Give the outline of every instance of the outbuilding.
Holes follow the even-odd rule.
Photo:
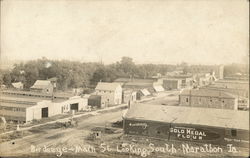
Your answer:
[[[136,99],[139,100],[140,100],[147,97],[151,95],[151,93],[146,89],[140,89],[142,90],[138,90],[136,94]]]

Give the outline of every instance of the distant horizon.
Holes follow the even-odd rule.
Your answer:
[[[8,60],[19,60],[24,61],[38,59],[44,56],[53,60],[67,60],[85,62],[98,62],[102,61],[105,64],[110,64],[120,60],[124,56],[131,57],[136,64],[177,64],[184,62],[191,64],[215,65],[235,63],[244,63],[248,64],[249,54],[249,7],[248,2],[244,0],[230,1],[226,0],[208,1],[143,1],[75,1],[62,0],[54,1],[48,1],[38,0],[34,1],[16,0],[1,1],[1,61]]]
[[[101,63],[105,65],[115,64],[115,63],[120,61],[122,59],[116,60],[118,61],[114,61],[111,63],[106,63],[99,61],[85,61],[70,59],[53,59],[45,57],[40,57],[42,58],[28,59],[23,59],[25,60],[19,59],[6,59],[4,60],[0,59],[0,65],[3,64],[7,64],[8,62],[12,64],[26,63],[30,61],[34,61],[39,60],[44,58],[48,60],[57,61],[68,61],[72,62],[89,63]],[[155,63],[149,62],[139,63],[134,61],[134,60],[131,56],[130,58],[132,58],[134,63],[137,65],[146,64],[164,65],[179,65],[183,63],[185,63],[189,65],[189,66],[194,65],[210,65],[208,66],[217,65],[229,65],[233,64],[244,65],[249,65],[249,63],[242,63],[238,62],[226,63],[217,64],[207,63],[208,64],[202,63],[191,63],[187,61],[183,61],[176,63]],[[125,57],[129,57],[130,56],[123,56]]]

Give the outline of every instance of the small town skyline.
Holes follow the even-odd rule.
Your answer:
[[[72,62],[89,63],[100,63],[106,65],[115,64],[115,63],[120,61],[122,57],[127,57],[131,58],[136,65],[150,64],[159,65],[180,65],[184,63],[188,65],[227,65],[234,64],[245,65],[249,65],[249,62],[236,62],[236,61],[220,63],[212,63],[196,62],[198,63],[187,61],[189,60],[179,60],[181,61],[163,63],[159,62],[137,62],[139,61],[129,56],[126,56],[126,55],[119,58],[116,60],[108,62],[106,62],[102,59],[96,60],[86,60],[78,59],[56,58],[50,58],[43,56],[31,59],[14,59],[3,57],[2,59],[0,55],[0,62],[2,66],[13,66],[14,64],[25,63],[32,61],[43,59],[54,61],[68,61]],[[246,58],[245,59],[246,61]]]

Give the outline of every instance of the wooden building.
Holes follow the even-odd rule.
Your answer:
[[[130,107],[124,117],[123,122],[124,135],[129,135],[141,137],[147,137],[159,139],[167,141],[169,140],[186,141],[201,143],[220,145],[234,144],[235,146],[249,147],[249,116],[248,112],[244,111],[240,111],[216,109],[212,109],[208,110],[204,108],[193,108],[173,106],[152,105],[148,104],[137,104]]]
[[[146,89],[140,89],[142,90],[138,90],[136,94],[136,100],[140,100],[145,98],[151,95],[151,93]]]
[[[24,86],[22,82],[16,82],[12,83],[12,86],[14,89],[21,90],[25,87]]]
[[[102,100],[102,96],[100,95],[90,95],[88,98],[88,105],[92,107],[93,108],[103,108],[107,106],[105,104]]]
[[[0,98],[0,116],[5,117],[7,121],[25,122],[29,122],[35,119],[40,119],[53,116],[64,113],[67,113],[73,111],[81,111],[87,109],[87,99],[83,98],[79,96],[74,96],[63,93],[55,93],[54,96],[48,94],[26,91],[2,91]]]
[[[181,87],[182,81],[179,79],[164,79],[163,82],[163,88],[165,88],[167,90],[172,90],[181,89]]]
[[[123,89],[122,96],[122,103],[130,104],[136,101],[136,97],[137,93],[136,91],[129,89]]]
[[[120,84],[118,83],[99,82],[96,87],[95,90],[95,95],[101,95],[102,97],[102,99],[105,103],[105,105],[117,105],[122,103],[122,88]]]
[[[179,105],[182,106],[196,107],[211,108],[227,109],[236,110],[238,109],[238,98],[235,96],[231,94],[220,91],[209,90],[205,89],[186,89],[181,92],[179,96]]]
[[[42,93],[53,93],[54,85],[50,82],[52,81],[46,80],[37,80],[34,84],[30,89],[32,91]]]

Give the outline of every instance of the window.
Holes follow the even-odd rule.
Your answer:
[[[186,102],[189,102],[189,100],[190,99],[186,98]]]
[[[231,135],[235,137],[237,136],[237,130],[236,129],[232,129],[231,131]]]

